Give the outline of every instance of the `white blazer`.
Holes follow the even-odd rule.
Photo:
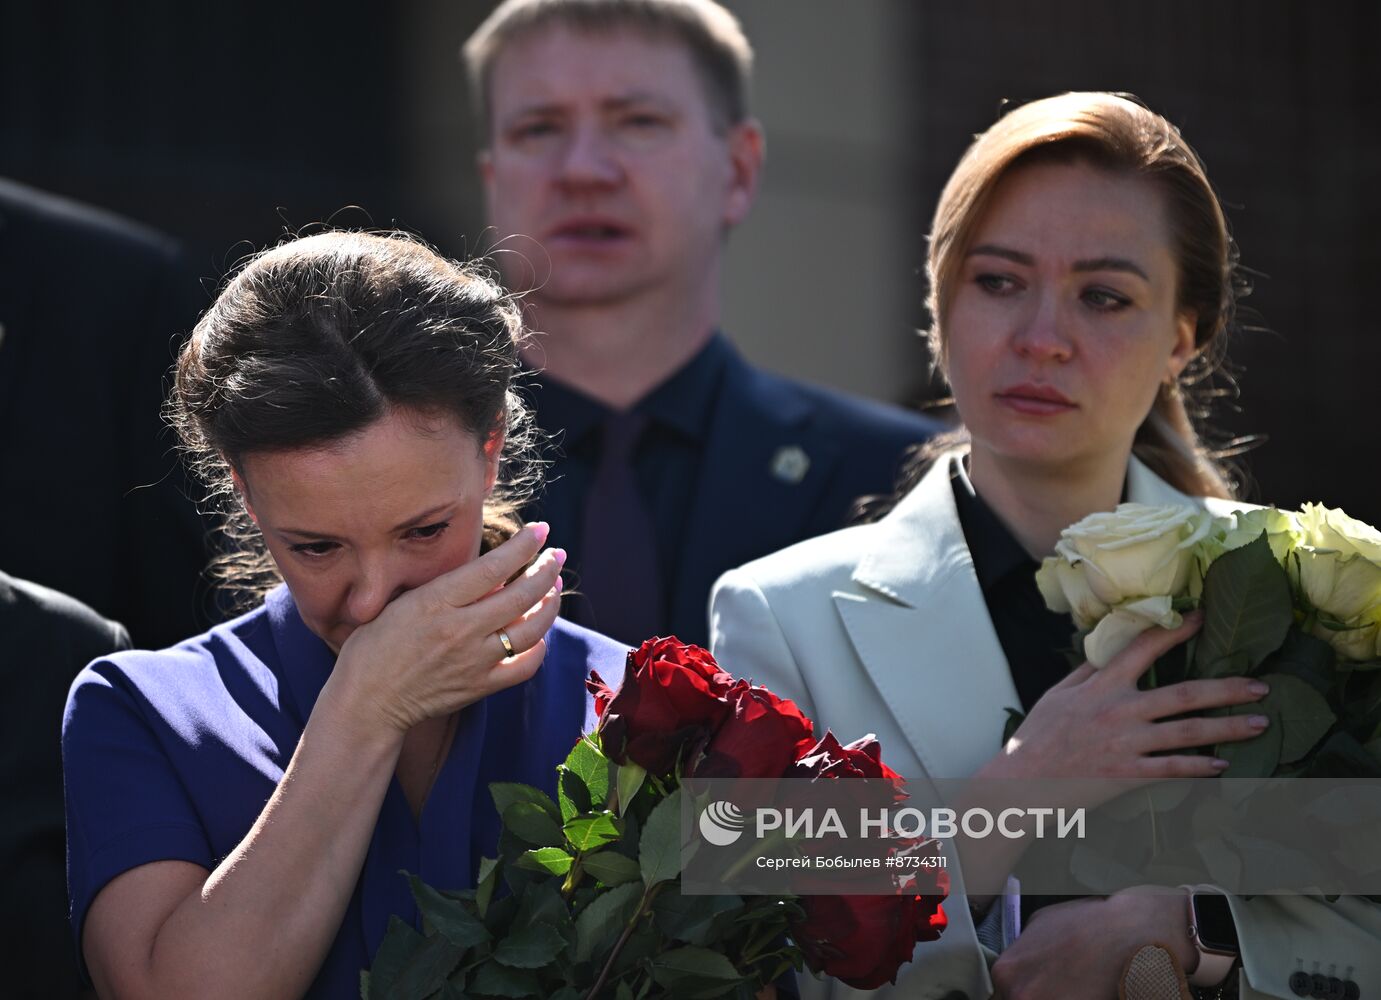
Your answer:
[[[709,599],[712,651],[724,668],[796,701],[822,732],[829,727],[843,743],[874,732],[881,742],[884,761],[910,781],[968,777],[999,751],[1007,708],[1021,705],[983,598],[958,517],[950,480],[958,452],[943,457],[883,520],[811,539],[724,574]],[[1239,996],[1294,998],[1287,981],[1296,970],[1355,980],[1363,998],[1381,996],[1381,907],[1348,896],[1332,904],[1310,897],[1257,896],[1250,900],[1229,896],[1244,956]],[[997,956],[979,943],[964,897],[962,873],[952,853],[948,862],[953,891],[945,908],[950,924],[939,940],[918,945],[912,964],[904,967],[897,986],[868,996],[979,1000],[993,994],[988,967]],[[1200,504],[1218,513],[1246,505],[1184,495],[1132,458],[1126,479],[1129,500],[1149,504]],[[841,998],[855,993],[834,980],[822,987],[802,976],[803,995]]]

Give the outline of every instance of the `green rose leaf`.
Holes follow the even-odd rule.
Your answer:
[[[391,916],[384,940],[381,944],[368,983],[369,999],[423,997],[439,991],[465,950],[440,935],[424,937],[396,916]]]
[[[637,879],[641,876],[638,862],[615,851],[602,851],[582,857],[582,867],[585,872],[607,886],[617,886]]]
[[[679,788],[653,808],[642,831],[639,847],[639,860],[644,883],[649,887],[678,876],[680,871],[681,814],[681,789]]]
[[[603,807],[609,796],[611,761],[587,738],[581,738],[568,756],[564,766],[578,777],[587,790],[592,807]]]
[[[597,896],[576,918],[577,939],[575,956],[577,961],[586,961],[614,943],[640,902],[644,888],[639,881],[618,886]]]
[[[1222,836],[1220,831],[1196,841],[1195,845],[1203,865],[1214,882],[1218,884],[1232,884],[1240,881],[1243,867],[1241,858]]]
[[[482,918],[486,915],[489,904],[499,880],[499,864],[497,858],[481,858],[479,866],[476,896],[477,911]]]
[[[1281,727],[1280,763],[1292,763],[1301,759],[1319,742],[1337,719],[1322,695],[1306,681],[1288,674],[1272,673],[1261,678],[1271,686],[1270,693],[1257,704],[1257,710],[1270,715],[1273,727]]]
[[[491,960],[478,968],[470,985],[468,993],[500,997],[519,998],[540,995],[540,984],[537,975],[530,970],[512,968]]]
[[[1097,808],[1100,815],[1117,822],[1127,822],[1149,813],[1167,814],[1180,804],[1190,793],[1193,786],[1185,781],[1150,784],[1124,793]]]
[[[1318,749],[1305,772],[1306,777],[1343,778],[1381,778],[1381,762],[1350,734],[1334,731]]]
[[[579,775],[563,766],[558,769],[558,798],[563,822],[592,811],[593,807],[589,796],[589,792]]]
[[[495,782],[490,785],[490,792],[498,814],[502,817],[509,807],[520,802],[530,803],[539,807],[553,820],[559,820],[560,813],[555,803],[542,791],[531,786],[518,783]]]
[[[414,899],[427,925],[453,944],[463,949],[467,949],[490,939],[490,933],[481,921],[469,912],[462,902],[447,897],[424,883],[416,876],[409,875],[408,879]]]
[[[539,922],[517,931],[498,943],[493,954],[494,960],[508,967],[530,969],[541,968],[553,962],[567,946],[567,941],[557,930],[548,924]]]
[[[566,838],[577,851],[593,851],[600,847],[618,840],[623,832],[620,825],[611,814],[607,813],[590,817],[578,817],[567,822],[563,828]]]
[[[1281,648],[1266,660],[1264,665],[1270,673],[1286,674],[1304,681],[1321,694],[1328,696],[1335,679],[1335,654],[1331,646],[1322,640],[1305,634],[1297,628],[1291,627]]]
[[[564,876],[569,870],[574,858],[563,849],[555,847],[545,847],[528,851],[515,862],[514,866],[531,871],[543,872],[557,876]]]
[[[706,998],[719,996],[732,990],[743,978],[723,954],[700,947],[687,946],[668,951],[653,959],[651,964],[654,980],[677,997]]]
[[[564,934],[568,932],[573,933],[573,923],[570,911],[555,882],[549,880],[533,886],[523,893],[518,912],[514,919],[513,929],[530,926],[536,923],[543,923],[553,927]]]
[[[1091,846],[1084,841],[1074,847],[1068,862],[1070,874],[1087,890],[1095,893],[1115,891],[1117,887],[1138,883],[1139,869],[1130,867],[1122,860]]]
[[[394,983],[399,979],[414,953],[425,944],[426,939],[411,926],[395,915],[389,918],[385,936],[380,945],[367,980],[362,976],[362,997],[371,1000],[388,996]]]
[[[670,939],[683,941],[691,945],[707,945],[717,917],[741,908],[744,902],[740,897],[732,895],[720,896],[687,896],[677,892],[663,891],[653,903],[654,919],[658,928]]]
[[[1205,618],[1195,653],[1195,664],[1201,677],[1223,676],[1240,664],[1240,655],[1245,654],[1248,669],[1255,667],[1280,646],[1293,621],[1293,609],[1288,577],[1275,558],[1264,533],[1256,540],[1222,555],[1212,563],[1205,577],[1203,601]]]
[[[1223,776],[1234,778],[1268,778],[1280,763],[1283,729],[1278,716],[1268,710],[1262,711],[1261,702],[1231,707],[1215,714],[1228,715],[1267,714],[1271,720],[1269,727],[1258,736],[1245,740],[1218,744],[1215,749],[1216,756],[1228,761],[1230,766],[1223,772]]]
[[[616,784],[619,816],[623,816],[641,788],[646,778],[646,769],[631,760],[617,768]]]
[[[531,845],[539,847],[551,846],[558,847],[564,844],[565,840],[560,824],[543,808],[533,802],[521,801],[512,804],[502,813],[503,823],[517,837]]]

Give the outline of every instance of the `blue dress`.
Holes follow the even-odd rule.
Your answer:
[[[70,692],[63,727],[71,920],[78,942],[90,903],[109,881],[136,866],[162,860],[184,860],[212,870],[246,835],[278,784],[336,659],[330,648],[305,626],[286,587],[278,587],[257,610],[168,650],[123,652],[95,661],[78,676]],[[395,777],[389,784],[360,876],[336,937],[307,996],[357,997],[360,970],[369,966],[393,913],[416,925],[418,918],[401,868],[440,888],[469,888],[481,856],[495,854],[499,825],[487,788],[491,781],[517,781],[555,792],[555,771],[583,731],[594,728],[593,704],[582,683],[592,668],[612,684],[621,678],[628,647],[559,619],[547,636],[547,660],[532,679],[462,710],[451,749],[417,822]]]

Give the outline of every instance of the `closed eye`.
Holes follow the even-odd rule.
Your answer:
[[[317,541],[293,544],[289,548],[293,553],[312,558],[320,558],[328,555],[339,547],[339,543],[328,541]]]
[[[449,522],[439,522],[434,524],[416,527],[408,530],[406,537],[417,540],[428,540],[440,537],[449,527]]]

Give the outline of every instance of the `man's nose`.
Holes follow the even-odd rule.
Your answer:
[[[564,184],[575,186],[601,185],[606,186],[615,184],[623,177],[623,168],[618,156],[617,144],[604,128],[593,123],[577,125],[571,132],[568,142],[563,146],[559,166],[559,179]]]

